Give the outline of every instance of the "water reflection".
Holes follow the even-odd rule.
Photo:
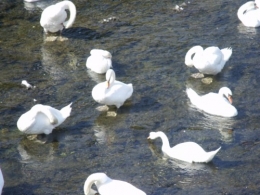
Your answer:
[[[247,37],[252,39],[253,38],[257,35],[257,28],[248,27],[244,26],[241,22],[237,27],[239,33],[247,36]]]
[[[43,1],[29,2],[24,1],[24,8],[29,11],[32,11],[40,9],[43,10],[50,5],[54,4],[60,1],[57,0],[41,0]]]

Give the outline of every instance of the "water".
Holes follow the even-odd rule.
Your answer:
[[[63,41],[47,42],[39,22],[41,13],[46,4],[42,2],[26,6],[23,1],[9,1],[5,0],[0,2],[0,64],[1,68],[0,95],[0,162],[5,180],[3,195],[82,194],[85,180],[92,172],[105,172],[112,178],[128,181],[151,195],[192,194],[260,194],[259,175],[259,120],[259,69],[258,65],[259,47],[258,41],[260,30],[243,27],[235,14],[244,1],[211,1],[193,0],[179,13],[172,9],[182,1],[92,1],[74,0],[77,10],[77,18],[72,28],[63,31],[61,36],[69,40]],[[113,56],[113,65],[118,80],[128,83],[133,83],[134,91],[132,98],[119,110],[117,117],[108,117],[94,108],[100,106],[91,98],[91,91],[95,84],[104,80],[104,76],[98,76],[86,70],[85,63],[91,49],[96,48],[109,50]],[[48,137],[45,144],[30,140],[15,127],[18,117],[37,103],[47,104],[59,109],[73,101],[72,115]],[[215,45],[221,48],[233,47],[233,54],[222,72],[213,78],[213,83],[209,85],[203,84],[200,79],[194,79],[189,76],[197,71],[193,68],[189,68],[184,65],[184,57],[189,48],[198,44],[204,47]],[[161,140],[156,140],[149,143],[146,139],[151,131],[160,131],[166,132],[172,146],[183,141],[195,141],[208,151],[223,147],[211,163],[205,164],[190,164],[173,161],[163,160],[161,150]],[[232,90],[234,102],[239,114],[232,119],[210,116],[192,108],[184,92],[187,85],[202,94],[218,91],[220,87],[227,86]],[[37,88],[28,91],[19,84],[25,79]],[[105,23],[101,20],[116,16],[116,20]],[[49,3],[58,1],[47,1]]]

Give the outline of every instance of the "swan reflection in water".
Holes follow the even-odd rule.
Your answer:
[[[50,5],[54,4],[60,1],[56,0],[42,0],[32,1],[24,0],[24,8],[29,11],[32,11],[40,9],[43,10]]]

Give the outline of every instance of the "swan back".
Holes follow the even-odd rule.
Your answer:
[[[257,6],[259,5],[259,1],[253,2],[255,1],[249,1],[244,4],[238,9],[237,15],[239,19],[245,26],[250,27],[256,27],[260,26],[260,12],[259,7],[256,7],[257,4]]]
[[[127,99],[131,97],[133,92],[133,88],[132,84],[126,84],[115,79],[115,72],[111,69],[109,69],[106,74],[106,81],[98,84],[92,89],[92,96],[95,101],[102,104],[109,105],[114,105],[118,108],[122,106]]]
[[[226,87],[224,87],[220,89],[218,94],[216,93],[209,93],[200,97],[194,90],[189,88],[187,89],[186,90],[187,95],[193,105],[202,110],[210,114],[225,117],[232,117],[237,115],[237,111],[235,107],[231,105],[232,101],[231,97],[232,93],[230,89]]]
[[[52,32],[52,33],[60,31],[65,27],[66,28],[70,28],[73,24],[76,18],[76,8],[74,4],[70,1],[62,1],[58,3],[50,6],[44,9],[41,16],[40,23],[42,27],[43,27],[45,32]],[[70,12],[70,16],[69,20],[65,21],[67,17],[66,9],[68,9]]]
[[[34,106],[28,111],[22,115],[20,117],[17,122],[17,126],[19,130],[27,134],[42,134],[42,133],[46,134],[50,134],[54,128],[58,126],[65,121],[65,120],[69,115],[70,117],[71,107],[71,103],[65,107],[60,110],[58,110],[52,107],[40,104],[38,104]]]
[[[1,169],[0,170],[0,195],[2,194],[2,190],[4,185],[4,180],[3,175]]]
[[[100,195],[123,195],[121,194],[128,195],[146,195],[146,193],[137,188],[131,184],[124,181],[116,180],[114,180],[110,178],[104,173],[94,173],[89,176],[85,182],[84,187],[84,191],[85,195],[90,195],[91,193],[91,186],[95,183],[96,186]]]

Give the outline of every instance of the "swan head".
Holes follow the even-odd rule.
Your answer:
[[[231,105],[233,101],[232,98],[232,94],[231,90],[227,87],[222,87],[221,89],[220,87],[219,94],[221,95],[228,99],[228,100],[230,103]]]
[[[115,74],[114,70],[110,69],[108,71],[107,69],[106,76],[106,85],[108,89],[112,83],[113,85],[113,83],[115,80]]]
[[[105,50],[103,50],[102,54],[104,57],[112,59],[112,56],[110,52]]]
[[[156,132],[150,132],[149,137],[146,139],[152,140],[157,138],[160,137],[161,133],[162,134],[164,133],[160,131]]]
[[[255,0],[255,6],[256,8],[260,8],[260,0]]]

